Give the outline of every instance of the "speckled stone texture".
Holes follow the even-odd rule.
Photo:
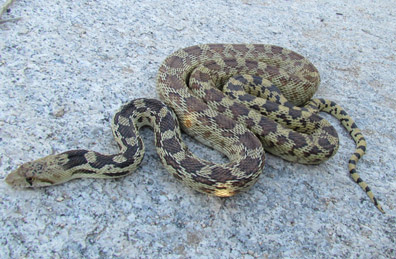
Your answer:
[[[200,194],[177,182],[163,167],[155,152],[152,133],[148,128],[142,131],[147,151],[143,164],[133,175],[115,180],[78,180],[54,187],[32,190],[15,190],[0,180],[0,258],[315,258],[395,258],[396,217],[396,164],[395,160],[396,116],[395,70],[396,6],[393,0],[311,1],[208,0],[204,1],[158,0],[122,1],[17,0],[1,19],[23,17],[19,21],[0,23],[0,173],[1,179],[22,163],[50,154],[83,147],[110,154],[117,150],[110,128],[110,119],[121,104],[138,97],[156,98],[155,81],[157,70],[164,59],[176,49],[203,43],[269,43],[289,48],[309,58],[321,71],[322,83],[316,96],[330,99],[342,105],[358,123],[368,141],[368,152],[358,165],[358,170],[380,200],[387,214],[383,215],[374,207],[361,189],[348,177],[347,162],[354,149],[354,143],[337,121],[326,115],[339,131],[341,147],[335,157],[317,167],[290,163],[268,154],[265,169],[256,185],[245,193],[225,199]],[[189,147],[201,157],[220,162],[225,161],[221,155],[185,137]]]

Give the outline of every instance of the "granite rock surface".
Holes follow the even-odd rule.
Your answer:
[[[50,154],[81,148],[110,153],[118,151],[110,129],[111,118],[120,105],[132,99],[143,97],[156,98],[155,79],[160,64],[168,55],[180,48],[203,43],[269,43],[289,48],[309,58],[321,72],[322,82],[316,96],[333,100],[345,108],[363,131],[368,143],[367,153],[358,165],[359,172],[381,202],[387,213],[383,215],[373,206],[363,191],[348,176],[347,163],[355,144],[336,120],[326,115],[339,132],[341,148],[333,158],[318,166],[298,165],[268,154],[265,168],[258,182],[248,191],[227,200],[198,193],[181,184],[166,172],[156,154],[151,130],[145,129],[141,132],[146,144],[146,154],[142,165],[134,174],[117,180],[76,180],[57,186],[32,190],[20,190],[9,187],[4,181],[0,181],[0,258],[395,258],[396,216],[396,161],[396,95],[395,91],[396,7],[392,0],[374,1],[365,0],[339,1],[268,1],[250,0],[162,1],[158,0],[124,1],[17,0],[1,18],[8,19],[19,17],[23,19],[0,24],[0,175],[2,179],[22,163]],[[202,158],[219,162],[227,161],[222,155],[185,136],[188,146]]]

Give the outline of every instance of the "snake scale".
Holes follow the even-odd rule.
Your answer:
[[[120,149],[119,153],[112,155],[106,155],[86,150],[73,150],[45,157],[22,165],[6,177],[6,182],[12,186],[29,187],[37,187],[58,184],[76,178],[112,178],[124,176],[134,171],[141,162],[144,155],[144,148],[142,140],[137,133],[142,126],[152,126],[155,137],[155,145],[160,158],[167,170],[177,179],[198,191],[222,197],[229,197],[253,185],[257,180],[264,167],[265,150],[286,160],[306,164],[317,164],[327,160],[335,154],[339,145],[338,135],[330,123],[317,114],[321,111],[329,113],[336,117],[348,131],[356,144],[356,149],[349,161],[349,172],[354,181],[359,184],[379,210],[384,212],[368,186],[359,176],[356,170],[356,164],[366,151],[366,141],[351,117],[347,114],[343,108],[331,101],[312,98],[318,87],[320,80],[319,72],[312,63],[302,56],[290,50],[272,45],[248,44],[204,44],[181,49],[169,56],[160,67],[157,78],[157,89],[160,97],[164,102],[153,99],[136,99],[123,106],[115,114],[112,124],[113,133]],[[230,160],[222,165],[203,160],[190,152],[181,139],[180,127],[185,132],[199,141],[225,154]]]

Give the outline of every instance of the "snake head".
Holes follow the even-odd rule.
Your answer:
[[[21,166],[9,174],[5,179],[6,183],[12,186],[17,187],[21,187],[25,188],[30,187],[42,187],[51,185],[59,183],[62,176],[62,171],[64,171],[62,167],[61,157],[55,155],[51,155],[46,157],[36,160],[22,164]]]

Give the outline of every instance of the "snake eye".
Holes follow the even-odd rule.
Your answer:
[[[28,182],[31,187],[33,184],[33,178],[32,177],[28,177],[26,178],[27,184]]]

